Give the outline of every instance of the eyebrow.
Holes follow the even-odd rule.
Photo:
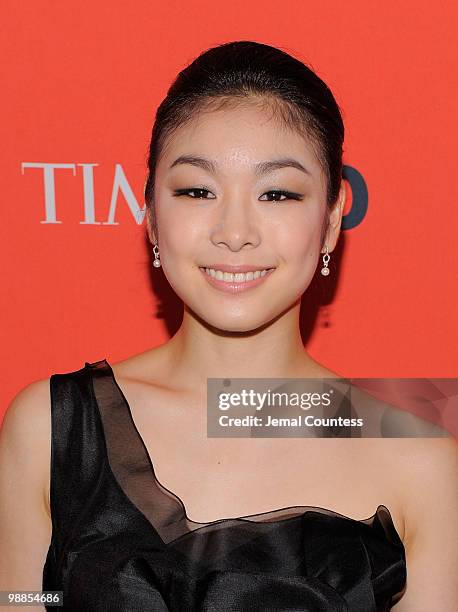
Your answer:
[[[267,161],[259,162],[253,165],[253,169],[257,175],[263,175],[275,170],[288,167],[293,167],[306,174],[311,176],[311,172],[295,159],[291,158],[281,158]],[[216,174],[217,170],[217,165],[212,161],[204,157],[192,155],[181,155],[171,164],[169,169],[182,164],[188,164],[200,167],[212,174]]]

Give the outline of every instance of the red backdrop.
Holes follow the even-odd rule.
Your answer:
[[[407,0],[401,3],[360,0],[280,3],[272,0],[217,2],[204,0],[184,2],[97,1],[87,4],[38,0],[19,3],[10,0],[3,3],[2,55],[2,202],[1,211],[3,278],[2,407],[30,381],[84,366],[84,362],[107,358],[112,363],[165,341],[179,320],[179,310],[164,282],[153,277],[144,223],[138,224],[130,205],[143,206],[146,154],[154,113],[173,77],[202,50],[229,40],[249,39],[278,46],[307,62],[330,85],[342,109],[346,126],[345,163],[360,171],[368,187],[368,211],[360,225],[345,232],[331,262],[332,275],[316,279],[321,285],[337,275],[338,281],[307,323],[308,309],[303,309],[306,347],[315,358],[346,376],[451,377],[458,376],[457,309],[457,262],[458,192],[455,166],[457,69],[452,62],[456,56],[457,3],[452,1]],[[45,200],[44,170],[33,164],[68,164],[54,172],[55,210],[50,209],[51,191]],[[125,177],[123,188],[112,203],[113,184]],[[450,428],[456,415],[449,406],[447,417]]]

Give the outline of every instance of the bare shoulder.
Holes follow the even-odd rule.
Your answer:
[[[50,379],[46,378],[30,383],[16,394],[10,403],[4,417],[1,430],[2,442],[8,445],[14,442],[23,441],[26,437],[32,451],[45,446],[46,442],[50,442],[50,426],[51,422],[50,415]]]
[[[410,612],[414,610],[439,609],[445,612],[456,610],[458,603],[458,593],[456,587],[456,577],[458,570],[458,560],[456,554],[458,543],[458,492],[456,486],[456,479],[458,463],[457,441],[453,438],[416,438],[396,441],[396,457],[398,468],[395,476],[400,485],[400,491],[405,522],[405,532],[403,540],[406,551],[407,577],[407,592],[394,608],[400,612]]]
[[[385,487],[393,493],[399,515],[400,532],[406,551],[408,566],[412,571],[411,576],[415,575],[414,568],[425,563],[430,563],[434,556],[452,556],[452,552],[447,553],[447,548],[455,547],[458,543],[454,534],[458,532],[458,493],[456,487],[456,479],[458,463],[458,445],[453,437],[429,438],[419,438],[391,438],[372,440],[373,463],[383,465]],[[439,558],[437,562],[441,567],[442,562]]]
[[[147,373],[155,372],[157,368],[163,367],[166,351],[166,344],[138,353],[132,355],[116,362],[110,362],[111,367],[121,376],[126,378],[137,379],[147,378]]]
[[[50,473],[50,459],[51,431],[49,379],[43,379],[29,384],[15,395],[8,407],[0,429],[0,540],[2,544],[2,554],[0,558],[0,590],[10,589],[19,590],[37,590],[41,589],[43,568],[51,538],[52,526],[46,497]]]
[[[37,484],[42,488],[44,507],[48,508],[47,496],[49,491],[49,473],[51,438],[50,379],[46,378],[30,383],[16,394],[10,403],[5,413],[0,431],[0,463],[8,457],[23,468],[29,470],[35,476]]]
[[[44,378],[30,383],[18,392],[14,397],[10,403],[5,414],[2,426],[3,435],[18,435],[31,433],[35,432],[37,427],[39,433],[50,432],[50,378]],[[38,434],[37,436],[32,436],[32,439],[39,438]]]
[[[443,526],[442,521],[452,520],[454,529],[457,527],[456,520],[458,513],[458,494],[456,488],[456,479],[458,464],[458,444],[452,436],[441,438],[414,438],[395,441],[395,459],[397,467],[397,477],[403,502],[406,529],[405,536],[408,545],[413,545],[421,532],[433,528],[439,531]],[[448,524],[449,528],[453,526]]]

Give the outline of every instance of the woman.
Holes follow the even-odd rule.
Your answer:
[[[326,283],[329,259],[338,240],[345,197],[342,168],[344,129],[339,109],[329,89],[307,66],[277,48],[241,40],[209,49],[179,74],[159,108],[152,133],[145,197],[148,235],[153,245],[154,267],[161,268],[185,307],[181,328],[167,343],[112,365],[105,360],[86,362],[84,368],[30,384],[15,398],[6,416],[2,434],[1,535],[4,542],[1,588],[62,590],[64,610],[228,610],[377,611],[394,609],[400,612],[456,610],[453,529],[457,507],[453,478],[456,457],[454,442],[446,439],[213,438],[205,436],[207,378],[331,378],[339,376],[314,360],[303,348],[299,326],[300,301],[319,265]]]

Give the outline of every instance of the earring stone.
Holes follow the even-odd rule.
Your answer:
[[[321,269],[321,274],[325,276],[329,275],[330,271],[328,267],[328,263],[330,259],[330,255],[328,253],[328,249],[327,244],[325,248],[327,250],[326,251],[322,258],[323,260],[323,266]]]
[[[153,265],[156,269],[157,268],[161,267],[161,262],[159,256],[159,249],[157,244],[155,244],[153,248],[153,251],[155,259],[154,258]]]

